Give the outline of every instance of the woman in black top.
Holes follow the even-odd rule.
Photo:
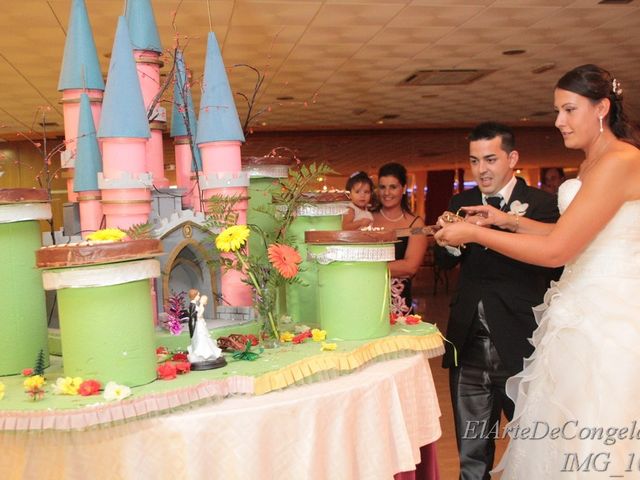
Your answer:
[[[378,192],[380,207],[374,214],[373,226],[391,230],[424,226],[424,221],[412,213],[408,205],[406,192],[407,174],[405,167],[397,163],[387,163],[380,168],[378,176]],[[423,261],[427,246],[427,240],[426,236],[399,237],[399,241],[396,245],[396,260],[389,263],[389,267],[392,279],[392,295],[391,312],[399,315],[406,315],[410,313],[412,308],[411,279],[416,273]]]

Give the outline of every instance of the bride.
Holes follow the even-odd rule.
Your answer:
[[[505,428],[512,439],[497,471],[502,471],[502,479],[516,479],[637,478],[640,474],[640,380],[636,374],[640,359],[640,170],[640,156],[638,135],[626,118],[623,108],[621,83],[607,71],[595,65],[583,65],[568,72],[557,83],[554,95],[556,124],[567,148],[583,150],[585,154],[578,177],[562,183],[559,193],[560,220],[554,225],[539,223],[523,217],[514,217],[486,206],[468,207],[466,221],[444,226],[436,235],[438,244],[454,246],[474,242],[524,262],[553,267],[566,264],[563,275],[547,292],[544,303],[534,309],[539,326],[533,335],[534,353],[524,361],[524,369],[507,382],[507,393],[515,402],[514,420]],[[518,232],[517,236],[503,231],[481,227],[491,225]]]

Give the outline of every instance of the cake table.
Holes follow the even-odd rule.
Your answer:
[[[231,360],[228,366],[217,371],[195,372],[179,377],[172,391],[171,382],[160,382],[135,388],[133,397],[106,407],[98,396],[86,399],[89,406],[83,407],[85,420],[95,419],[96,423],[81,430],[50,420],[55,413],[45,408],[30,412],[31,420],[16,420],[17,412],[0,411],[0,439],[4,453],[0,458],[0,469],[8,479],[62,477],[73,478],[89,474],[95,478],[194,478],[266,478],[281,479],[390,478],[398,472],[413,470],[420,461],[420,448],[437,440],[441,434],[439,422],[440,411],[427,359],[443,352],[441,336],[433,326],[423,324],[398,328],[397,324],[389,337],[363,342],[340,342],[336,352],[320,352],[318,343],[287,346],[264,355],[259,363]],[[214,393],[214,383],[226,386],[226,395],[221,388],[207,400],[204,396],[206,388],[195,388],[204,383]],[[160,404],[162,397],[167,401],[166,411],[153,413],[149,407]],[[245,382],[247,369],[258,369],[251,382]],[[161,393],[149,393],[156,383],[166,390]],[[228,397],[230,393],[241,391],[243,386],[245,395]],[[98,422],[108,416],[109,423]],[[180,399],[190,402],[180,406]]]

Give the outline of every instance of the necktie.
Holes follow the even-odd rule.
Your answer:
[[[485,199],[486,203],[491,206],[497,209],[502,209],[504,202],[503,197],[500,195],[497,195],[493,196],[487,196]]]

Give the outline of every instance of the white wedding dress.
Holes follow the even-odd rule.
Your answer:
[[[524,363],[524,370],[507,381],[507,393],[516,403],[514,419],[507,427],[512,438],[505,454],[496,471],[502,471],[501,480],[589,479],[612,478],[640,478],[640,201],[626,202],[608,224],[579,256],[567,266],[558,282],[553,282],[544,299],[544,303],[534,309],[539,326],[531,338],[536,350]],[[559,191],[559,206],[561,214],[566,209],[582,185],[578,178],[564,182]]]

